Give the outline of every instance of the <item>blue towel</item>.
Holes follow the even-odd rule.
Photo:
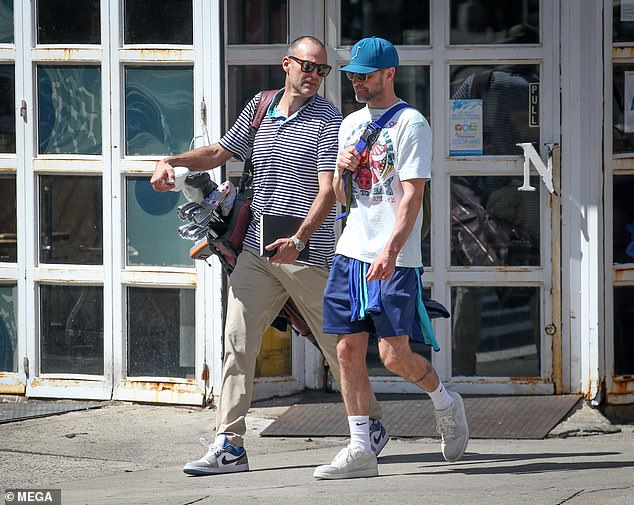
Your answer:
[[[368,314],[378,314],[382,313],[381,294],[381,280],[367,282],[366,275],[369,267],[368,263],[353,259],[349,259],[348,286],[351,303],[351,322],[365,319]],[[423,291],[421,279],[421,270],[417,269],[418,288],[416,304],[418,319],[417,326],[411,336],[414,340],[420,340],[421,335],[424,343],[430,346],[436,351],[441,350],[435,338],[431,321],[424,304],[422,296]]]

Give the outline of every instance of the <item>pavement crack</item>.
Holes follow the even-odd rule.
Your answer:
[[[54,453],[31,451],[12,449],[0,449],[0,452],[12,453],[17,454],[38,455],[59,457],[76,459],[81,460],[85,460],[104,461],[111,462],[130,463],[130,461],[112,459],[110,458],[103,458],[82,456]]]
[[[557,503],[556,505],[561,505],[567,502],[568,502],[577,496],[585,491],[585,489],[581,489],[567,498]]]
[[[210,497],[210,495],[207,495],[193,501],[189,501],[182,504],[184,505],[190,505],[201,501],[206,499]]]

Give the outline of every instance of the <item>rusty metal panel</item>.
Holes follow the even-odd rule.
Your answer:
[[[112,398],[118,400],[139,401],[157,403],[182,404],[193,405],[203,405],[206,397],[205,391],[200,388],[197,381],[193,379],[186,382],[168,382],[133,380],[125,380],[115,387]]]

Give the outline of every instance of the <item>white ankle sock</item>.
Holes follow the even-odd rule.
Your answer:
[[[348,416],[348,420],[350,432],[350,447],[360,447],[365,453],[372,453],[369,435],[369,429],[370,425],[369,420],[369,416]]]
[[[427,392],[431,399],[434,405],[434,409],[439,411],[444,410],[452,406],[453,402],[453,398],[452,397],[440,381],[438,388],[432,392]]]

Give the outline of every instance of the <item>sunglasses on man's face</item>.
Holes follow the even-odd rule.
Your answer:
[[[287,57],[301,65],[301,70],[306,73],[312,73],[317,68],[317,74],[321,77],[326,77],[330,72],[332,68],[329,64],[317,64],[313,62],[305,60],[302,60],[293,56],[289,56]]]
[[[346,75],[349,80],[352,81],[356,78],[357,79],[361,81],[366,81],[370,75],[371,75],[376,72],[364,73],[345,72]]]

